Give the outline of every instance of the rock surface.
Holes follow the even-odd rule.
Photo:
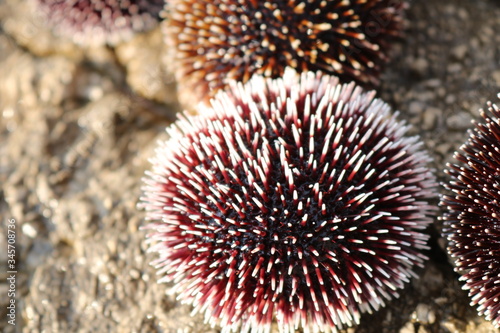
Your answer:
[[[157,141],[166,138],[164,129],[180,110],[175,97],[175,84],[161,66],[163,48],[159,28],[114,48],[80,49],[67,40],[54,37],[32,12],[26,1],[0,0],[0,203],[1,229],[4,236],[8,219],[16,220],[17,314],[16,327],[6,324],[7,286],[5,273],[0,271],[0,332],[219,332],[218,328],[206,327],[201,316],[190,317],[190,306],[181,305],[169,291],[169,284],[156,284],[155,270],[148,264],[155,256],[147,253],[142,226],[144,213],[136,209],[142,178]],[[433,1],[419,0],[410,3],[406,36],[394,46],[393,59],[383,76],[379,96],[401,112],[400,117],[412,125],[412,133],[420,135],[434,160],[433,165],[440,180],[445,181],[443,169],[455,150],[464,142],[472,119],[479,119],[478,109],[488,100],[495,101],[500,87],[500,3],[495,0],[451,0]],[[359,326],[345,331],[352,333],[427,333],[452,332],[481,333],[498,332],[472,309],[444,250],[446,242],[438,235],[442,224],[438,220],[429,231],[432,235],[430,260],[396,300],[377,313],[364,315]],[[3,249],[0,256],[3,268],[8,259]],[[6,237],[0,237],[0,248],[6,249]]]

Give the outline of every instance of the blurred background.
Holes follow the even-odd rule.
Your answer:
[[[219,332],[218,328],[205,327],[202,316],[189,317],[190,308],[175,301],[168,284],[157,285],[155,271],[149,264],[156,256],[146,253],[145,234],[140,228],[145,213],[136,209],[143,175],[157,142],[166,138],[164,129],[181,109],[176,99],[175,82],[165,68],[165,48],[160,27],[112,47],[100,46],[82,48],[63,37],[54,36],[26,0],[0,0],[0,210],[2,235],[7,235],[8,220],[14,219],[16,227],[16,326],[7,323],[9,284],[7,280],[7,236],[0,236],[0,332]],[[378,95],[400,112],[400,117],[412,125],[411,133],[420,135],[434,160],[433,165],[441,182],[446,179],[442,170],[452,159],[453,152],[466,140],[472,119],[479,119],[479,110],[489,100],[496,102],[500,85],[500,2],[496,0],[409,0],[405,36],[393,46],[391,61],[384,72]],[[441,224],[438,220],[430,230],[432,249],[426,253],[431,259],[397,299],[375,314],[363,316],[359,327],[347,329],[351,333],[379,333],[498,332],[472,309],[445,252],[445,240],[439,236]]]

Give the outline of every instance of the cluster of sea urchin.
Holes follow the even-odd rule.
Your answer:
[[[211,325],[220,323],[224,332],[268,332],[275,317],[281,332],[293,332],[300,326],[307,332],[328,332],[358,323],[360,314],[381,308],[385,301],[394,297],[414,273],[414,266],[423,264],[425,257],[420,250],[425,249],[428,236],[422,231],[433,221],[430,217],[434,210],[426,201],[435,195],[435,178],[425,164],[430,160],[416,137],[406,137],[407,126],[397,120],[388,105],[353,84],[340,85],[337,78],[308,72],[298,75],[290,69],[282,78],[270,79],[257,75],[245,84],[232,83],[227,92],[219,92],[209,106],[200,105],[199,116],[184,116],[168,130],[171,138],[159,147],[147,177],[141,204],[147,211],[149,238],[154,244],[150,249],[160,254],[154,264],[164,276],[161,280],[175,282],[174,290],[179,293],[179,299],[194,306],[194,311],[204,312]]]
[[[474,306],[478,305],[478,311],[480,315],[485,315],[487,320],[491,320],[496,327],[500,327],[500,267],[499,262],[500,246],[500,110],[496,105],[489,103],[489,114],[483,111],[480,112],[486,123],[477,123],[468,140],[455,155],[458,164],[448,165],[447,173],[453,178],[446,186],[454,195],[443,195],[440,205],[447,206],[447,211],[444,216],[444,227],[443,232],[449,241],[449,253],[455,258],[456,270],[463,274],[460,280],[465,281],[464,289],[468,290]]]
[[[114,44],[130,38],[134,32],[140,32],[148,30],[156,26],[159,20],[159,15],[164,5],[164,0],[34,0],[38,5],[39,10],[47,19],[57,33],[71,37],[74,42],[81,44],[87,44],[91,45],[107,43]]]
[[[198,100],[208,101],[219,89],[224,87],[232,80],[246,82],[254,73],[274,78],[282,76],[286,66],[291,67],[299,71],[320,71],[337,76],[344,82],[356,81],[363,84],[376,85],[382,65],[386,62],[390,39],[401,34],[402,24],[402,13],[405,3],[398,0],[313,0],[309,1],[287,0],[260,0],[216,0],[212,1],[184,0],[170,0],[167,4],[167,17],[165,27],[167,43],[170,47],[172,68],[180,85],[180,98],[185,102],[193,100],[193,91]]]

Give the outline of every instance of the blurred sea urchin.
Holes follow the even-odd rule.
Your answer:
[[[156,26],[159,20],[159,14],[163,7],[165,0],[33,0],[37,6],[39,11],[42,15],[58,34],[67,36],[77,43],[87,45],[96,45],[105,43],[114,44],[131,38],[134,33],[146,31]]]
[[[481,115],[486,123],[476,123],[466,143],[455,154],[456,164],[448,165],[447,173],[451,176],[451,180],[446,184],[446,188],[453,193],[442,197],[441,205],[445,207],[443,234],[450,240],[448,250],[455,260],[457,272],[462,274],[461,280],[465,281],[464,289],[469,291],[469,295],[472,299],[471,305],[478,306],[479,315],[485,315],[487,320],[491,320],[496,327],[500,327],[500,265],[499,261],[500,249],[500,110],[496,105],[489,103],[488,113],[481,110]]]
[[[210,106],[203,106],[199,116],[184,116],[168,130],[171,138],[157,149],[152,171],[148,171],[140,206],[146,209],[151,250],[160,254],[154,264],[165,281],[173,281],[180,300],[193,305],[195,312],[205,313],[208,323],[221,325],[224,332],[268,332],[274,317],[281,332],[293,332],[300,326],[306,331],[331,331],[358,323],[361,313],[379,309],[386,301],[398,296],[398,290],[415,275],[414,266],[420,266],[426,258],[420,251],[426,247],[428,237],[423,231],[431,222],[432,208],[426,201],[435,196],[435,178],[426,166],[430,158],[421,148],[418,137],[406,137],[407,127],[392,114],[388,105],[353,84],[339,85],[337,78],[309,72],[298,75],[290,69],[279,79],[267,79],[257,74],[246,84],[232,83],[227,91],[218,93]]]
[[[169,54],[168,60],[180,84],[180,99],[189,105],[194,99],[207,101],[231,80],[246,82],[254,73],[274,78],[281,76],[287,66],[300,71],[320,71],[338,76],[342,82],[356,81],[361,84],[376,85],[381,68],[388,59],[388,50],[393,37],[400,35],[402,27],[402,13],[406,3],[396,0],[316,0],[308,1],[286,0],[267,1],[243,0],[216,0],[212,1],[184,0],[172,0],[167,3],[167,18],[164,22]]]

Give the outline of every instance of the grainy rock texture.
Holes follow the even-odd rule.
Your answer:
[[[139,230],[145,213],[136,209],[143,174],[157,141],[166,138],[164,130],[179,110],[175,97],[175,85],[161,65],[163,45],[159,29],[112,48],[79,49],[70,41],[54,37],[23,0],[0,0],[0,209],[2,235],[6,234],[7,219],[16,219],[17,300],[16,327],[6,323],[7,289],[5,272],[7,237],[0,237],[0,332],[218,332],[218,328],[207,327],[200,316],[189,317],[190,308],[175,301],[175,296],[168,294],[170,285],[157,285],[154,269],[148,264],[155,256],[145,252],[144,232]],[[379,96],[401,112],[400,116],[413,126],[412,133],[421,135],[434,161],[433,165],[441,181],[446,180],[442,169],[466,138],[471,119],[479,119],[478,109],[488,100],[495,100],[500,87],[500,4],[497,0],[422,0],[410,2],[406,37],[393,48],[393,59],[382,78]],[[431,259],[402,293],[401,297],[373,315],[364,315],[359,327],[346,330],[350,333],[379,333],[498,332],[471,307],[444,250],[445,242],[439,235],[441,223],[437,220],[429,231],[432,235],[431,249],[427,254]]]

